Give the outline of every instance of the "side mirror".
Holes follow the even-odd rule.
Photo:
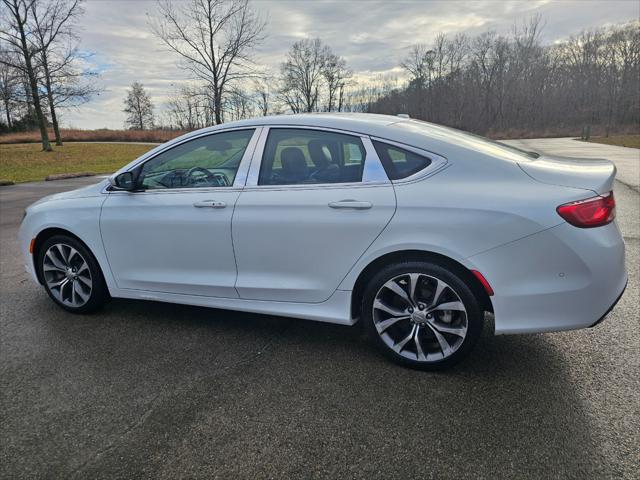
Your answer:
[[[135,178],[133,172],[124,172],[114,176],[109,177],[109,181],[112,187],[118,190],[132,191],[135,190]]]

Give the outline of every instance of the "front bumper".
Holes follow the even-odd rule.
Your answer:
[[[19,247],[23,260],[25,270],[32,278],[37,283],[39,283],[35,269],[33,256],[29,251],[29,246],[32,238],[35,238],[36,235],[30,221],[30,216],[24,216],[18,232],[18,241]]]

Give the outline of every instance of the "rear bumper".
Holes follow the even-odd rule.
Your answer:
[[[472,266],[483,274],[495,291],[492,301],[494,309],[496,334],[529,333],[568,330],[590,327],[602,320],[619,300],[627,284],[627,273],[625,267],[624,241],[616,224],[590,229],[580,229],[565,223],[553,228],[472,257],[468,259]]]
[[[599,318],[596,322],[589,326],[589,328],[592,328],[603,322],[608,315],[615,307],[619,301],[622,297],[626,289],[628,282],[629,281],[627,281],[621,293],[620,294],[609,308],[602,317]]]

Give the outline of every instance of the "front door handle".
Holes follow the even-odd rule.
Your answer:
[[[352,200],[340,200],[342,201],[331,202],[327,205],[331,208],[338,209],[355,209],[359,210],[370,209],[372,206],[371,202]]]
[[[208,200],[204,200],[206,201],[202,201],[196,202],[192,205],[197,208],[224,208],[226,207],[226,203],[222,201]]]

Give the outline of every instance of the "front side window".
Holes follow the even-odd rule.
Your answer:
[[[223,132],[214,134],[188,141],[156,156],[144,164],[140,174],[139,182],[143,189],[198,188],[207,187],[223,187],[232,186],[241,160],[254,132],[254,129]]]
[[[397,180],[406,178],[422,170],[431,164],[431,160],[424,156],[419,155],[411,151],[404,149],[385,143],[377,141],[373,141],[374,147],[381,161],[390,180]]]
[[[263,153],[258,185],[286,185],[361,182],[365,158],[365,149],[359,137],[350,135],[317,130],[271,128]]]

